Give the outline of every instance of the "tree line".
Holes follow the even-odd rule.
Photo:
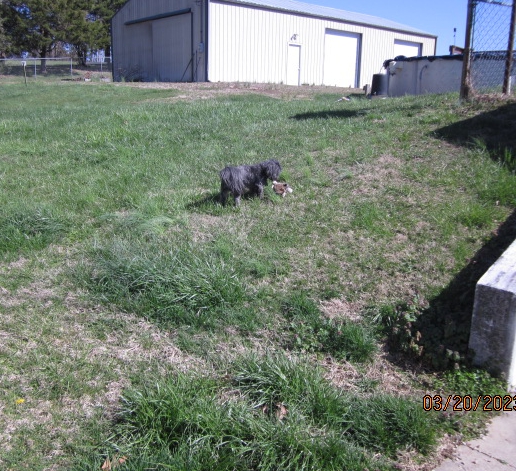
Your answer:
[[[60,56],[64,54],[75,56],[82,64],[86,63],[87,53],[101,50],[105,51],[106,56],[110,56],[110,46],[111,40],[110,21],[113,16],[127,0],[28,0],[24,1],[8,0],[0,0],[0,57],[8,57],[27,53],[32,56],[44,59],[50,57]]]

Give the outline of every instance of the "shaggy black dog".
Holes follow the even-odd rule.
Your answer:
[[[221,203],[225,206],[229,192],[233,195],[236,204],[238,207],[242,195],[247,192],[251,192],[263,199],[263,192],[264,188],[267,184],[267,180],[277,180],[281,171],[281,164],[276,160],[271,159],[254,165],[228,166],[220,171],[221,185]]]

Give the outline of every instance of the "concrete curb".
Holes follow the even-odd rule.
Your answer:
[[[486,434],[482,438],[473,440],[460,445],[455,452],[454,457],[446,460],[438,467],[433,471],[516,471],[516,410],[505,412],[501,415],[494,418],[488,426]]]

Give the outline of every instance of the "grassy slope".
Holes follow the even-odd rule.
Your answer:
[[[303,99],[278,99],[279,90],[272,86],[267,96],[249,93],[218,94],[207,99],[177,99],[184,90],[70,83],[66,84],[10,85],[1,88],[0,135],[0,369],[1,389],[0,440],[7,469],[42,469],[69,464],[71,459],[91,451],[102,460],[98,447],[109,433],[109,422],[124,388],[143,385],[177,371],[210,373],[216,379],[233,370],[226,357],[236,359],[247,350],[287,349],[312,355],[309,360],[324,364],[325,377],[360,398],[386,389],[420,400],[423,385],[372,348],[371,312],[391,325],[411,321],[406,338],[381,329],[401,351],[416,353],[427,363],[441,368],[453,361],[466,365],[464,318],[471,304],[472,265],[481,249],[493,246],[491,258],[503,248],[506,238],[514,238],[515,176],[497,160],[512,164],[512,142],[481,135],[487,123],[499,119],[498,105],[460,106],[455,95],[368,101],[358,96],[350,102],[336,103],[338,95],[321,91]],[[217,206],[218,170],[227,164],[247,163],[276,157],[284,167],[283,177],[295,190],[284,200],[269,193],[266,201],[245,200],[240,209]],[[392,442],[379,450],[392,460]],[[467,299],[456,301],[456,281]],[[232,387],[223,380],[215,388],[221,392]],[[366,431],[365,438],[351,444],[369,447]],[[374,447],[356,460],[369,460]],[[433,318],[443,329],[428,328]],[[364,357],[352,357],[364,347]],[[464,134],[464,125],[475,131]]]

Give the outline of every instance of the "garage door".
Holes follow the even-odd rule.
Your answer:
[[[358,80],[360,41],[360,35],[358,34],[332,30],[326,30],[325,36],[324,55],[324,67],[323,84],[331,86],[354,87],[358,87]]]
[[[158,81],[170,81],[174,82],[183,81],[193,81],[192,46],[192,39],[191,12],[152,21],[153,43],[153,60],[155,75],[154,79]]]
[[[419,43],[404,41],[399,40],[395,40],[394,45],[394,57],[400,56],[413,57],[421,55],[421,44]]]

